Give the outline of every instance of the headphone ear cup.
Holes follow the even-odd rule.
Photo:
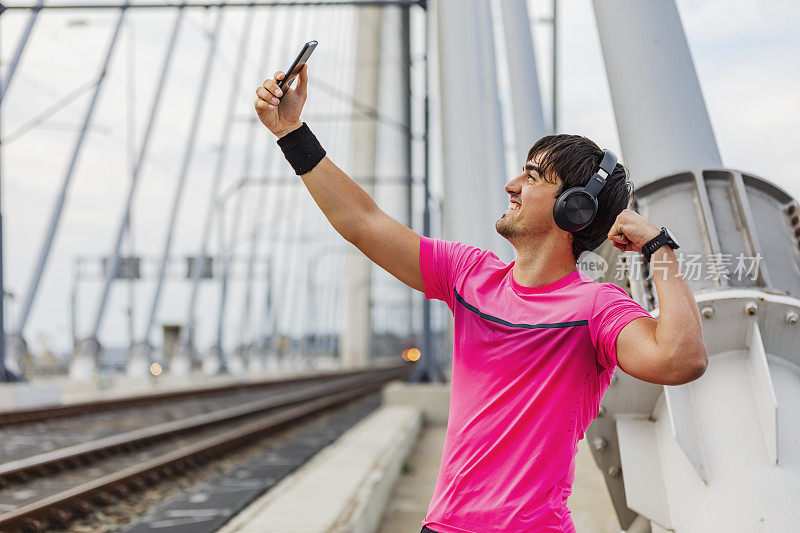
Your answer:
[[[559,196],[554,205],[553,212],[554,219],[557,225],[565,231],[571,232],[575,232],[580,230],[587,226],[593,219],[597,210],[597,200],[585,191],[583,187],[574,187],[564,192]]]

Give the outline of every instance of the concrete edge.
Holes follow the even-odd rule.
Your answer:
[[[449,416],[450,394],[450,383],[408,383],[401,380],[394,380],[385,385],[382,390],[382,401],[384,406],[410,406],[419,409],[423,414],[424,425],[436,425],[447,426]]]
[[[331,528],[330,533],[372,533],[377,530],[399,476],[404,462],[411,452],[420,435],[423,423],[423,414],[418,409],[414,409],[416,414],[411,421],[410,426],[398,443],[379,457],[370,474],[364,481],[357,493],[351,497],[351,503],[346,511],[342,513],[335,526]]]
[[[251,503],[220,528],[220,533],[243,533],[267,531],[265,524],[269,523],[272,531],[340,532],[375,531],[385,510],[404,461],[412,449],[421,432],[423,416],[419,409],[405,406],[386,406],[382,405],[339,437],[275,486]],[[295,513],[309,511],[309,499],[324,493],[325,500],[319,503],[325,508],[310,521],[306,515],[299,521]],[[355,461],[363,467],[359,473],[345,474],[346,465]],[[378,433],[385,437],[377,447],[374,436]],[[351,475],[349,483],[334,476]],[[313,480],[314,491],[308,491],[309,480]]]

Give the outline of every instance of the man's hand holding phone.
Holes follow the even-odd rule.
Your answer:
[[[279,138],[301,127],[300,115],[307,97],[307,85],[308,81],[307,68],[307,63],[303,63],[298,75],[299,83],[293,88],[288,88],[288,84],[284,84],[284,91],[278,86],[280,81],[285,77],[285,72],[277,71],[272,79],[268,79],[255,91],[258,97],[254,104],[260,120],[269,130]]]

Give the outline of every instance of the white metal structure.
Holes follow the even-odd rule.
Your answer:
[[[673,1],[595,0],[594,6],[623,151],[636,187],[634,208],[657,225],[668,225],[680,241],[682,257],[698,256],[717,265],[716,275],[695,276],[688,262],[682,265],[700,309],[710,366],[699,380],[680,386],[662,386],[638,381],[618,369],[587,436],[597,463],[604,475],[621,524],[630,532],[671,531],[678,533],[780,531],[796,531],[800,493],[800,356],[796,347],[800,344],[800,268],[800,206],[788,194],[761,177],[723,168],[677,10]],[[656,317],[658,313],[658,296],[646,264],[640,276],[628,260],[628,280],[622,285]],[[606,244],[599,251],[612,265],[618,259],[616,250]],[[750,258],[745,275],[736,272],[738,256]]]
[[[445,238],[492,250],[502,257],[499,251],[508,249],[508,243],[495,232],[494,223],[503,214],[506,197],[503,187],[507,179],[505,167],[503,135],[500,109],[497,90],[493,35],[489,0],[438,0],[437,5],[438,50],[445,206]]]
[[[511,93],[513,105],[513,118],[514,124],[516,161],[521,168],[531,146],[540,138],[547,134],[544,122],[529,14],[525,0],[504,0],[501,5],[508,68],[511,84]]]
[[[719,168],[721,160],[683,29],[673,1],[594,0],[594,10],[621,143],[625,153],[625,161],[632,173],[636,185],[688,168]]]

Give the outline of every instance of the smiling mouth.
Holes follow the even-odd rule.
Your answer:
[[[520,205],[513,202],[510,202],[507,208],[506,212],[513,211],[519,211],[521,207]]]

